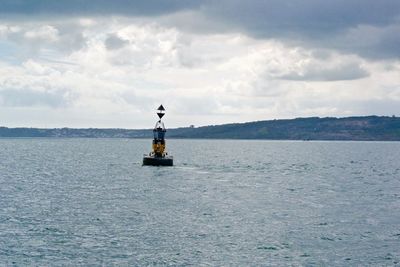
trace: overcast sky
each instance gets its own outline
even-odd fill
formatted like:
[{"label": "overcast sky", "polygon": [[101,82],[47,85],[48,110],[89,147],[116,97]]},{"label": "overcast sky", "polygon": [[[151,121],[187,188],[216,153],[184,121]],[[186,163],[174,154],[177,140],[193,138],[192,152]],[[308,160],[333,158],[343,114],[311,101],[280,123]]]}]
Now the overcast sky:
[{"label": "overcast sky", "polygon": [[195,126],[235,122],[315,116],[394,115],[400,116],[400,0],[337,0],[333,1],[315,0],[211,0],[207,1],[181,0],[101,0],[97,1],[75,0],[0,0],[0,125],[8,126],[51,127],[100,127],[151,128],[156,120],[155,109],[162,103],[167,111],[165,119],[166,127]]}]

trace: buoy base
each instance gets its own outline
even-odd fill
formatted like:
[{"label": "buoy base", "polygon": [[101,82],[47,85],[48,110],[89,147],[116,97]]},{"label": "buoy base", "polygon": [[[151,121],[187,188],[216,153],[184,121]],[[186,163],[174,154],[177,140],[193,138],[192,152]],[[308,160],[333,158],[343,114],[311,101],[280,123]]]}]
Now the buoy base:
[{"label": "buoy base", "polygon": [[171,156],[160,157],[145,155],[143,158],[143,165],[146,166],[173,166],[173,157]]}]

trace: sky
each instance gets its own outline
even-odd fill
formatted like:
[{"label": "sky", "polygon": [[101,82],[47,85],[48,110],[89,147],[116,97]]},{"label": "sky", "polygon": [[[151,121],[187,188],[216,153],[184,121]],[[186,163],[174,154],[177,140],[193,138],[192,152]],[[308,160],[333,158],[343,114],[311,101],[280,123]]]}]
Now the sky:
[{"label": "sky", "polygon": [[163,0],[97,0],[0,0],[0,125],[11,127],[49,127],[151,128],[156,120],[155,109],[162,103],[166,109],[165,124],[169,127],[201,126],[237,122],[304,117],[340,117],[373,115],[400,116],[400,0],[337,0],[333,1],[315,0]]}]

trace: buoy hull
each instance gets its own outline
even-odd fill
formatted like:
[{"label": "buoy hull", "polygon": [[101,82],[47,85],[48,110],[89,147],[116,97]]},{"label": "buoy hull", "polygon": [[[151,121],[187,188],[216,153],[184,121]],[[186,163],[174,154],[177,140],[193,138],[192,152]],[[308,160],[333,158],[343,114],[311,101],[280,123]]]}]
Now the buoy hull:
[{"label": "buoy hull", "polygon": [[148,166],[173,166],[173,158],[171,157],[162,157],[148,156],[144,156],[143,159],[143,165]]}]

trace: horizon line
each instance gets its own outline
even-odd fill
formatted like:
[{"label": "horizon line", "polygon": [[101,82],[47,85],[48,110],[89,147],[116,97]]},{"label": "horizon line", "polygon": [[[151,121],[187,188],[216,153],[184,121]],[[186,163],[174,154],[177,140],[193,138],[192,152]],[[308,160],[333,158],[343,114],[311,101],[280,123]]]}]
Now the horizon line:
[{"label": "horizon line", "polygon": [[[218,126],[238,124],[243,124],[259,122],[274,121],[283,121],[303,119],[337,119],[360,118],[376,117],[385,118],[400,118],[395,115],[355,115],[353,116],[349,116],[341,117],[331,116],[321,117],[317,116],[303,117],[297,117],[289,119],[285,118],[286,119],[272,119],[260,120],[241,122],[229,122],[221,124],[213,124],[197,126],[193,125],[187,126],[181,126],[169,128],[169,129],[192,128],[210,127],[214,126]],[[17,129],[25,129],[23,128],[30,129],[105,129],[103,130],[111,129],[134,130],[148,130],[153,128],[134,128],[112,127],[109,128],[105,127],[70,127],[66,126],[58,127],[43,127],[25,126],[21,126],[9,127],[4,125],[0,125],[0,128]]]}]

